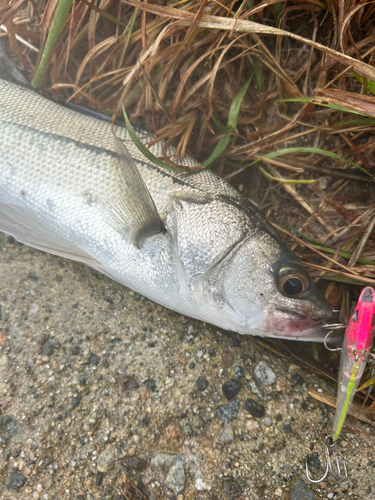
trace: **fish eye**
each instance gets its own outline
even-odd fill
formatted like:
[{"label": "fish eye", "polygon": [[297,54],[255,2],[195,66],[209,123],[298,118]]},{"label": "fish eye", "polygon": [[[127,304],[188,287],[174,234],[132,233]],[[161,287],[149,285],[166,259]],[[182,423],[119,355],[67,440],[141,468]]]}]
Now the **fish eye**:
[{"label": "fish eye", "polygon": [[358,318],[358,310],[355,310],[355,311],[352,316],[353,323],[354,322],[356,322]]},{"label": "fish eye", "polygon": [[286,294],[289,295],[297,295],[302,292],[303,286],[301,281],[299,278],[293,277],[294,278],[290,278],[284,283],[283,288]]},{"label": "fish eye", "polygon": [[309,288],[310,284],[308,277],[300,271],[295,269],[289,268],[282,268],[279,273],[279,282],[280,288],[283,294],[287,296],[296,298],[299,296]]}]

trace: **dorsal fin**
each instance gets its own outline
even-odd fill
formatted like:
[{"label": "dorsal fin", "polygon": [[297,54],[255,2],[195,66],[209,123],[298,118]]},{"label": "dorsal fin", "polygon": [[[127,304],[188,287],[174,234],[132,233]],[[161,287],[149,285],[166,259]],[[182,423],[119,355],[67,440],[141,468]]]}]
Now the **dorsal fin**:
[{"label": "dorsal fin", "polygon": [[13,64],[7,54],[2,43],[0,41],[0,78],[11,82],[20,85],[30,88],[32,87],[27,80],[17,68]]}]

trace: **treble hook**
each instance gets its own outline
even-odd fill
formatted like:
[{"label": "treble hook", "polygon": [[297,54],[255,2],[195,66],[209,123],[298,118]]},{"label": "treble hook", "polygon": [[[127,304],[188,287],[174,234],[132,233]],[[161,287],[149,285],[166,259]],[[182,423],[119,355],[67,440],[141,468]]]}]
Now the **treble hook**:
[{"label": "treble hook", "polygon": [[326,470],[321,478],[317,480],[315,480],[309,475],[308,464],[306,459],[305,471],[307,479],[312,483],[319,483],[325,480],[329,472],[337,482],[343,482],[347,480],[348,476],[346,465],[344,461],[342,461],[342,465],[344,473],[344,476],[342,476],[342,472],[338,458],[336,456],[336,462],[337,474],[334,470],[331,459],[331,454],[330,450],[336,443],[331,436],[326,436],[325,441]]},{"label": "treble hook", "polygon": [[[332,330],[328,332],[324,338],[324,345],[327,350],[332,352],[341,351],[342,351],[342,348],[332,348],[328,347],[327,343],[328,341],[329,335],[334,331]],[[334,324],[333,326],[335,326]]]}]

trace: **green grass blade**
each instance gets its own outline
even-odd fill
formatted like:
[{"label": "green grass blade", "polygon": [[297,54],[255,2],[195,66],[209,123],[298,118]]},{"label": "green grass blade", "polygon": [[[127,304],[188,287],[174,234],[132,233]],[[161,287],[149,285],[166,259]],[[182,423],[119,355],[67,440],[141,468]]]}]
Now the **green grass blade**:
[{"label": "green grass blade", "polygon": [[91,9],[95,11],[103,17],[115,24],[123,27],[127,27],[129,25],[119,20],[114,16],[103,10],[91,3],[90,3],[86,0],[84,0],[84,4],[85,2]]},{"label": "green grass blade", "polygon": [[[212,164],[214,160],[224,152],[230,140],[230,134],[235,132],[238,120],[239,113],[241,104],[244,97],[252,79],[253,74],[246,83],[236,95],[233,100],[230,107],[228,120],[227,125],[225,132],[227,135],[219,141],[214,150],[211,154],[208,159],[203,162],[203,166],[207,167]],[[216,119],[212,117],[214,121],[222,131],[222,127],[218,124]]]},{"label": "green grass blade", "polygon": [[369,379],[364,383],[357,389],[357,392],[359,392],[367,388],[375,383],[375,377],[373,377]]},{"label": "green grass blade", "polygon": [[278,19],[278,18],[281,13],[283,9],[283,4],[282,2],[278,2],[278,3],[273,4],[273,13],[276,23]]},{"label": "green grass blade", "polygon": [[[263,155],[264,158],[270,158],[270,159],[287,154],[294,153],[310,153],[317,154],[325,156],[342,161],[355,167],[367,175],[372,179],[372,175],[365,169],[359,165],[344,158],[337,154],[330,151],[325,150],[317,148],[305,147],[297,147],[295,148],[287,148],[279,150]],[[263,159],[258,159],[246,166],[251,166],[261,161]]]},{"label": "green grass blade", "polygon": [[241,168],[247,168],[255,165],[260,162],[265,158],[270,158],[270,159],[287,154],[294,153],[309,153],[318,154],[342,161],[351,165],[355,167],[367,175],[372,179],[372,175],[365,169],[359,165],[346,159],[335,153],[317,148],[305,147],[298,147],[294,148],[287,148],[279,150],[263,155],[263,158],[259,158],[246,165],[241,165],[236,167]]},{"label": "green grass blade", "polygon": [[227,135],[219,141],[214,150],[211,154],[208,159],[203,162],[203,166],[208,167],[217,157],[221,155],[226,148],[230,140],[230,135]]},{"label": "green grass blade", "polygon": [[[330,247],[326,246],[315,240],[309,237],[289,224],[284,222],[284,225],[290,229],[290,230],[298,235],[310,243],[312,247],[323,252],[333,254],[337,254],[337,249]],[[374,261],[360,257],[357,261],[362,264],[375,266],[375,261]],[[339,250],[338,255],[345,258],[349,260],[352,256],[352,253],[341,250]]]},{"label": "green grass blade", "polygon": [[35,88],[39,88],[43,80],[47,67],[48,61],[50,57],[63,26],[66,18],[71,7],[73,0],[59,0],[52,22],[51,27],[43,51],[42,56],[32,82],[32,84]]},{"label": "green grass blade", "polygon": [[211,115],[211,117],[215,124],[222,133],[225,133],[226,131],[225,127],[222,126],[219,122],[214,116],[215,115]]},{"label": "green grass blade", "polygon": [[[326,280],[349,284],[354,285],[364,286],[364,281],[353,278],[351,278],[337,274],[323,274],[325,275],[320,277]],[[372,284],[373,280],[369,279],[369,283]]]},{"label": "green grass blade", "polygon": [[358,118],[360,119],[356,119],[344,121],[339,122],[335,124],[335,127],[348,126],[365,125],[370,126],[375,125],[375,118]]},{"label": "green grass blade", "polygon": [[135,8],[129,23],[127,26],[127,34],[125,38],[124,45],[121,52],[117,66],[117,69],[120,69],[122,65],[126,52],[128,46],[129,40],[133,30],[134,24],[136,18],[138,13],[138,9],[136,8]]},{"label": "green grass blade", "polygon": [[306,184],[311,184],[317,182],[317,179],[308,180],[304,180],[284,179],[279,178],[271,175],[261,167],[257,167],[262,174],[269,179],[273,181],[279,182],[283,184],[289,185]]},{"label": "green grass blade", "polygon": [[237,125],[239,112],[242,101],[251,82],[253,75],[250,78],[238,93],[236,94],[230,107],[229,116],[227,124],[227,133],[235,132]]},{"label": "green grass blade", "polygon": [[369,90],[372,94],[375,94],[375,82],[372,81],[354,72],[353,71],[353,76],[361,83],[364,85],[363,91],[365,95]]},{"label": "green grass blade", "polygon": [[307,97],[303,97],[299,98],[289,98],[280,100],[277,102],[295,102],[312,103],[320,106],[329,108],[334,110],[346,112],[362,116],[367,116],[366,114],[362,113],[334,104],[326,104],[319,102],[317,102],[315,98]]},{"label": "green grass blade", "polygon": [[255,55],[251,56],[256,81],[258,90],[261,94],[262,93],[264,89],[264,79],[263,66],[263,62],[260,58]]},{"label": "green grass blade", "polygon": [[141,140],[134,130],[129,120],[125,110],[124,106],[122,106],[123,113],[126,126],[126,128],[131,138],[135,145],[144,156],[153,163],[160,167],[172,170],[181,172],[182,171],[186,171],[186,169],[171,165],[161,160],[152,153]]},{"label": "green grass blade", "polygon": [[[336,254],[337,250],[334,248],[318,245],[311,244],[312,247],[327,253],[332,254]],[[360,257],[360,258],[357,259],[357,262],[362,264],[364,265],[368,265],[375,266],[375,261],[374,261]],[[349,260],[352,256],[352,253],[340,250],[339,252],[338,250],[338,255],[345,258]]]},{"label": "green grass blade", "polygon": [[286,222],[283,224],[290,229],[293,232],[300,236],[304,239],[308,241],[308,242],[319,246],[323,246],[323,244],[321,244],[317,241],[311,238],[295,228],[288,223]]}]

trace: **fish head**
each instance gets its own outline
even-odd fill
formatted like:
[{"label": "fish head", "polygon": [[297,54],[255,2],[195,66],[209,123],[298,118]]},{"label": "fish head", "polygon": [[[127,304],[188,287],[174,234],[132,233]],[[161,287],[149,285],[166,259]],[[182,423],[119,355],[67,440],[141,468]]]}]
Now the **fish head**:
[{"label": "fish head", "polygon": [[266,335],[274,337],[304,340],[322,339],[326,334],[322,328],[323,321],[333,318],[333,312],[331,307],[321,294],[308,273],[291,251],[266,231],[255,236],[247,238],[238,244],[220,265],[211,270],[207,283],[211,289],[214,281],[220,284],[220,292],[216,297],[219,301],[223,317],[232,324],[232,328],[228,325],[228,329],[235,329],[240,333]]},{"label": "fish head", "polygon": [[[254,208],[243,210],[237,206],[225,207],[225,216],[216,216],[223,208],[217,200],[199,208],[207,213],[206,219],[211,223],[203,223],[199,229],[193,217],[195,206],[180,201],[178,217],[181,223],[179,229],[180,237],[178,241],[181,272],[184,278],[185,287],[193,304],[198,317],[203,320],[229,330],[244,334],[258,335],[301,340],[323,340],[326,333],[322,327],[323,321],[333,319],[333,310],[318,290],[312,279],[293,253],[288,248],[279,234]],[[228,211],[233,215],[229,218]],[[186,227],[192,228],[187,232]]]}]

